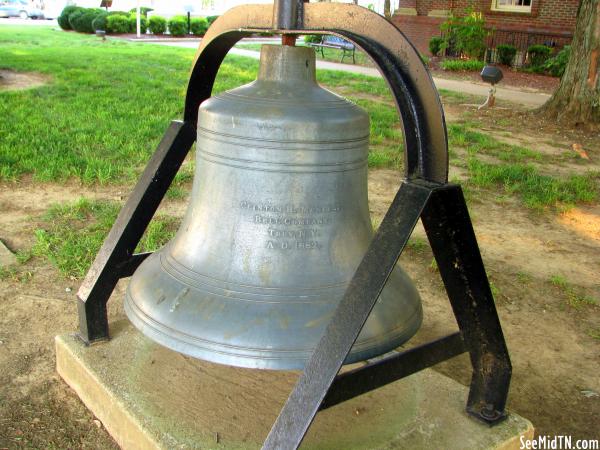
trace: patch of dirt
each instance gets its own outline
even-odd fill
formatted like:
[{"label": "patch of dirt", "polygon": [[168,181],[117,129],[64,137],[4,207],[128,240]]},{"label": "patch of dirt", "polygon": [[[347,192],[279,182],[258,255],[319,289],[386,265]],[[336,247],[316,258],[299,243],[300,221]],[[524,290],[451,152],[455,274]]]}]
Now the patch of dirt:
[{"label": "patch of dirt", "polygon": [[0,69],[0,91],[24,90],[38,87],[49,83],[52,80],[50,76],[33,72],[18,72],[4,69]]},{"label": "patch of dirt", "polygon": [[[0,448],[63,448],[114,449],[118,448],[107,433],[96,425],[93,416],[71,390],[67,389],[55,371],[54,348],[54,337],[57,333],[77,328],[77,311],[74,293],[77,287],[73,282],[58,276],[55,270],[48,265],[39,261],[26,267],[34,276],[21,282],[9,278],[0,282],[0,400]],[[24,216],[21,225],[29,220]],[[11,228],[11,234],[19,228]],[[6,229],[0,226],[4,235]]]},{"label": "patch of dirt", "polygon": [[[582,175],[592,172],[600,172],[600,133],[590,132],[577,128],[558,126],[554,123],[542,117],[536,111],[527,111],[523,109],[511,109],[496,107],[492,109],[477,110],[476,106],[456,103],[452,103],[450,98],[444,105],[444,109],[447,122],[470,122],[469,127],[478,132],[490,135],[495,139],[506,144],[524,147],[542,154],[542,160],[529,160],[528,164],[534,165],[545,175],[568,177],[574,174]],[[587,155],[588,159],[582,158],[574,148],[574,144],[580,145]],[[453,148],[456,153],[461,154],[462,149]],[[478,155],[481,160],[485,159],[486,155]],[[498,162],[488,156],[489,162]]]},{"label": "patch of dirt", "polygon": [[568,142],[562,141],[556,141],[551,143],[544,142],[540,142],[535,136],[517,131],[508,133],[504,131],[503,132],[493,129],[481,129],[480,131],[488,133],[496,140],[512,145],[521,146],[533,149],[545,155],[554,156],[560,155],[561,153],[570,151],[570,146]]},{"label": "patch of dirt", "polygon": [[535,110],[527,110],[516,106],[510,109],[500,108],[484,109],[471,114],[472,118],[479,120],[484,128],[496,130],[500,132],[507,132],[514,136],[529,136],[528,141],[536,142],[562,148],[569,150],[574,143],[581,144],[583,148],[588,154],[591,160],[597,161],[600,157],[600,132],[577,127],[569,127],[547,119]]},{"label": "patch of dirt", "polygon": [[599,221],[600,213],[600,207],[596,206],[595,207],[581,208],[574,208],[565,212],[557,218],[558,222],[563,226],[583,238],[598,242],[600,242],[600,225]]},{"label": "patch of dirt", "polygon": [[61,185],[50,183],[34,183],[27,178],[17,183],[0,183],[0,227],[0,231],[13,230],[6,236],[1,236],[3,240],[11,250],[23,249],[33,241],[33,231],[39,223],[39,219],[50,206],[57,203],[73,202],[81,198],[112,200],[122,200],[126,194],[124,189],[113,186],[109,187],[97,186],[86,186],[79,183],[68,183]]}]

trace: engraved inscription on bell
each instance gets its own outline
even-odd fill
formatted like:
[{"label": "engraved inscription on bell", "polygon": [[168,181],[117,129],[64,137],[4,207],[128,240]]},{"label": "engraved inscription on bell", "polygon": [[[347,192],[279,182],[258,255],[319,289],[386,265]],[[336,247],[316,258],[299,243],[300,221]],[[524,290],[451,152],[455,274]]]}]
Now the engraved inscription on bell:
[{"label": "engraved inscription on bell", "polygon": [[321,240],[328,238],[330,234],[322,231],[323,226],[334,224],[334,214],[340,212],[341,206],[337,205],[329,206],[315,206],[286,204],[282,205],[275,205],[270,202],[257,203],[244,200],[240,202],[240,208],[252,211],[254,223],[267,225],[266,234],[269,238],[265,246],[270,249],[301,250],[321,249],[329,244]]},{"label": "engraved inscription on bell", "polygon": [[[130,320],[148,336],[167,347],[192,356],[224,364],[271,369],[302,369],[321,336],[374,234],[368,210],[367,165],[369,122],[367,114],[355,105],[316,84],[314,50],[302,47],[263,46],[257,81],[207,99],[199,108],[195,175],[190,204],[177,235],[164,248],[147,258],[134,274],[126,293],[125,308]],[[346,362],[353,362],[385,353],[409,339],[421,325],[421,302],[412,282],[399,266],[395,268]]]}]

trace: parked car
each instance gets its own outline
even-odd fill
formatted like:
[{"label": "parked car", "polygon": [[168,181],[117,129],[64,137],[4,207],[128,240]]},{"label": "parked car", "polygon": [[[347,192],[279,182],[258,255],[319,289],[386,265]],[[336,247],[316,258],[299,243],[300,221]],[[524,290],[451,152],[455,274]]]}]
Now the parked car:
[{"label": "parked car", "polygon": [[23,19],[29,18],[36,19],[40,19],[44,18],[44,14],[42,10],[29,5],[28,1],[22,0],[2,0],[0,3],[0,17],[19,17]]}]

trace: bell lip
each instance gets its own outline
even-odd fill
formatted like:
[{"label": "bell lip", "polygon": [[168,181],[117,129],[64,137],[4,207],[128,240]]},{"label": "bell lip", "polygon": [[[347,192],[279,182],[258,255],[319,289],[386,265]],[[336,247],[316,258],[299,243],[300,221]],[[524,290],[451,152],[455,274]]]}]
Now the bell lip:
[{"label": "bell lip", "polygon": [[[127,289],[124,304],[125,313],[133,325],[144,335],[160,345],[169,349],[188,356],[213,363],[251,369],[274,370],[303,370],[306,363],[312,354],[312,351],[296,351],[288,358],[280,356],[270,356],[258,353],[265,353],[269,350],[256,350],[256,356],[236,354],[226,350],[220,344],[212,342],[212,346],[221,347],[223,350],[203,348],[189,343],[176,337],[171,334],[167,334],[151,323],[152,319],[148,317],[149,321],[143,317],[144,313],[136,305]],[[413,315],[407,319],[401,333],[388,340],[383,341],[377,340],[375,344],[356,351],[351,350],[343,364],[346,365],[366,360],[380,356],[393,350],[404,344],[414,336],[421,326],[423,317],[422,308],[420,304]]]}]

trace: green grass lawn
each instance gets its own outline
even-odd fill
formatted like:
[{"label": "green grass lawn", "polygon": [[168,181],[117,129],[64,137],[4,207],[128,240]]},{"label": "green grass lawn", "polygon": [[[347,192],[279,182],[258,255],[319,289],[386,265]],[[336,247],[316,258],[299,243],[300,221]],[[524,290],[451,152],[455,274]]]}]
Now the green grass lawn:
[{"label": "green grass lawn", "polygon": [[[193,50],[132,44],[119,40],[101,41],[94,36],[56,31],[48,28],[0,26],[0,68],[22,71],[35,71],[49,76],[52,82],[38,89],[0,93],[0,136],[0,179],[15,179],[24,174],[32,174],[36,180],[51,181],[78,178],[85,182],[129,182],[137,176],[171,120],[181,117],[186,82],[193,56]],[[231,88],[241,80],[247,82],[253,78],[255,67],[246,59],[224,65],[217,89]]]},{"label": "green grass lawn", "polygon": [[[97,37],[39,27],[2,26],[0,30],[0,69],[38,72],[49,77],[49,83],[42,87],[21,91],[0,91],[0,181],[18,181],[28,174],[34,182],[61,182],[77,180],[89,184],[108,183],[131,186],[140,174],[171,120],[181,118],[188,76],[195,50],[136,43],[113,39],[102,42]],[[519,197],[525,205],[536,209],[596,200],[598,174],[558,177],[540,174],[536,165],[548,163],[547,156],[528,148],[507,145],[477,130],[477,124],[465,120],[448,125],[451,163],[464,168],[468,177],[463,183],[469,192],[478,189],[490,189]],[[19,256],[23,260],[36,255],[48,257],[65,275],[79,277],[84,274],[120,208],[118,202],[82,200],[76,203],[53,206],[42,219],[43,227],[36,232],[36,245]],[[319,81],[328,88],[338,91],[367,110],[371,119],[371,140],[369,163],[371,167],[401,168],[403,163],[401,127],[386,84],[382,79],[331,71],[318,71]],[[255,78],[258,62],[250,58],[227,56],[214,86],[217,92],[249,82]],[[169,239],[176,226],[170,218],[157,217],[140,247],[153,250]],[[193,177],[193,161],[181,170],[168,194],[171,199],[185,195]],[[444,91],[442,95],[448,101],[463,102],[468,99],[463,94]]]},{"label": "green grass lawn", "polygon": [[[47,75],[51,81],[45,86],[30,90],[0,92],[0,180],[17,180],[27,173],[40,181],[61,181],[78,179],[86,183],[107,183],[130,184],[137,178],[171,120],[181,118],[187,79],[195,50],[135,43],[112,39],[103,42],[94,36],[54,30],[49,27],[0,26],[0,68],[22,71],[34,71]],[[382,79],[333,71],[318,71],[319,81],[327,87],[341,92],[367,110],[371,118],[371,145],[369,161],[371,167],[402,168],[402,135],[399,121],[386,84]],[[448,125],[451,148],[466,148],[470,160],[462,162],[470,172],[472,184],[512,186],[519,177],[527,186],[537,172],[527,164],[542,161],[542,155],[530,149],[506,145],[475,130],[468,122]],[[553,195],[541,196],[534,203],[544,206],[563,201],[573,203],[595,199],[594,182],[588,177],[569,181],[548,177],[541,185]],[[218,92],[254,80],[258,62],[248,58],[229,56],[222,66],[214,89]],[[498,160],[491,172],[484,163],[475,164],[478,155],[492,156]],[[189,182],[192,175],[189,171],[178,176],[178,186]],[[444,97],[460,100],[462,95],[443,92]],[[567,190],[565,196],[555,195],[563,187]],[[571,189],[574,182],[579,188]]]},{"label": "green grass lawn", "polygon": [[[0,112],[2,119],[0,123],[0,179],[15,180],[27,173],[41,181],[62,181],[75,178],[87,183],[130,183],[138,176],[171,119],[181,118],[187,80],[195,50],[134,43],[113,39],[103,42],[93,36],[42,28],[7,26],[0,28],[0,68],[22,71],[35,71],[49,76],[52,81],[46,86],[24,91],[1,92]],[[372,125],[373,139],[383,154],[373,159],[377,165],[397,167],[401,143],[389,141],[398,137],[397,117],[393,107],[358,99],[375,117]],[[248,58],[229,56],[222,66],[215,87],[216,92],[246,83],[254,79],[258,62]],[[358,75],[321,72],[319,79],[332,89],[338,86],[350,87],[358,94],[380,94],[388,91],[382,80]]]}]

